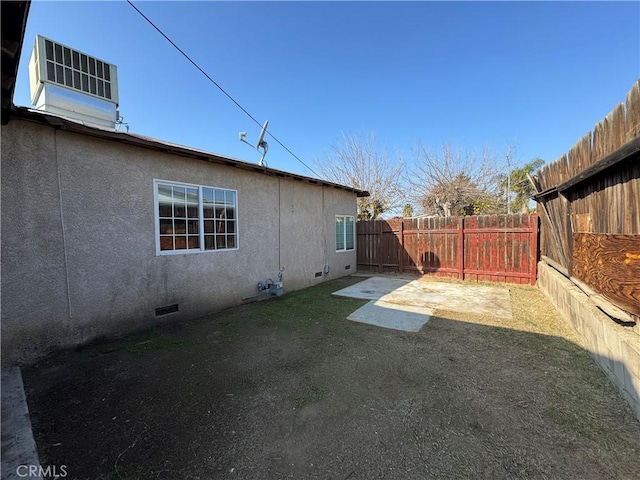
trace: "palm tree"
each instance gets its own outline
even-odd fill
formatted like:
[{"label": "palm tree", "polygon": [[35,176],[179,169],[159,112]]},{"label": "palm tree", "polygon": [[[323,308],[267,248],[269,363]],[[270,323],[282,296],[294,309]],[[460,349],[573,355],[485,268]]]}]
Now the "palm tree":
[{"label": "palm tree", "polygon": [[410,203],[406,203],[403,208],[402,216],[405,218],[409,218],[413,216],[413,207]]},{"label": "palm tree", "polygon": [[[510,171],[508,178],[505,178],[500,181],[500,188],[506,192],[508,187],[512,192],[516,194],[512,203],[519,208],[522,213],[529,213],[529,201],[534,193],[533,187],[526,176],[541,167],[546,162],[540,158],[536,158],[519,168]],[[511,205],[509,205],[509,214],[511,211]]]}]

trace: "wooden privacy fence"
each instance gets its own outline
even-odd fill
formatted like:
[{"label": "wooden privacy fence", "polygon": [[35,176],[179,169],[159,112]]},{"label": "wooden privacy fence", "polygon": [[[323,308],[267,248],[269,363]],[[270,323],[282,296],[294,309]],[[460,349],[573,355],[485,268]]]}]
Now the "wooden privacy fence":
[{"label": "wooden privacy fence", "polygon": [[565,154],[539,171],[534,182],[538,192],[534,197],[539,204],[538,211],[542,219],[541,242],[542,259],[564,274],[587,293],[599,306],[607,311],[608,307],[600,301],[600,296],[637,318],[640,314],[640,80],[628,93],[625,104],[620,104]]},{"label": "wooden privacy fence", "polygon": [[358,269],[381,272],[387,271],[406,272],[415,272],[449,278],[523,284],[534,284],[536,280],[536,271],[538,255],[538,214],[505,215],[453,217],[438,217],[358,221],[356,225]]}]

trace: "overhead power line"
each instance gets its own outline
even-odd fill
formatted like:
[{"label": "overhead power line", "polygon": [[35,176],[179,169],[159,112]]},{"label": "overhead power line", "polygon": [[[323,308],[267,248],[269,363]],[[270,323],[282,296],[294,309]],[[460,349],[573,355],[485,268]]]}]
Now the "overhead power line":
[{"label": "overhead power line", "polygon": [[[169,37],[129,0],[126,2],[159,33],[179,52],[198,70],[214,85],[243,112],[260,127],[262,126],[258,120],[257,120],[237,101],[221,86],[210,76],[186,53],[173,41]],[[318,177],[321,177],[317,173],[296,155],[277,138],[272,133],[267,130],[267,134],[298,161],[305,167]]]}]

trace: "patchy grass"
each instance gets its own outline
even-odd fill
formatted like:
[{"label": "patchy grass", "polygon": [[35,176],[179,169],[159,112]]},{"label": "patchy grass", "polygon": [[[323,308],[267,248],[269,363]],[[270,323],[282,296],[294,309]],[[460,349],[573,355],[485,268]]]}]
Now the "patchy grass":
[{"label": "patchy grass", "polygon": [[147,333],[108,342],[105,344],[94,347],[98,350],[91,355],[107,354],[124,351],[136,355],[148,354],[158,350],[177,351],[190,347],[190,343],[182,339],[172,335],[155,332],[147,332]]},{"label": "patchy grass", "polygon": [[312,386],[308,386],[301,394],[297,395],[294,399],[294,408],[298,409],[302,408],[307,405],[315,403],[323,399],[323,393],[318,387]]},{"label": "patchy grass", "polygon": [[602,448],[609,451],[615,451],[617,455],[634,454],[638,454],[637,448],[629,448],[629,439],[622,435],[616,430],[591,413],[584,405],[578,408],[562,408],[566,406],[561,403],[557,406],[549,408],[544,411],[545,417],[561,427],[564,432],[576,437],[594,442]]},{"label": "patchy grass", "polygon": [[[624,432],[612,420],[617,408],[629,412],[626,403],[591,356],[577,333],[561,316],[541,291],[532,287],[492,285],[510,289],[513,318],[506,320],[485,316],[452,312],[437,312],[449,320],[461,320],[482,325],[493,325],[499,328],[477,329],[473,335],[485,340],[490,346],[495,367],[505,372],[522,370],[517,363],[526,362],[528,371],[521,381],[545,387],[531,396],[538,405],[538,413],[553,425],[563,437],[577,442],[587,441],[606,451],[621,461],[625,458],[640,458],[640,436]],[[528,409],[534,402],[528,399],[517,404]],[[596,412],[594,398],[601,402]],[[467,345],[471,346],[476,342],[472,341]],[[630,420],[637,424],[630,414]]]},{"label": "patchy grass", "polygon": [[636,478],[640,467],[640,428],[629,408],[569,327],[538,289],[509,286],[513,319],[440,311],[417,333],[397,332],[344,320],[346,316],[367,301],[331,296],[333,292],[363,279],[345,277],[277,298],[233,308],[166,330],[148,333],[65,354],[23,370],[36,441],[42,464],[67,465],[71,477],[80,479],[279,478],[423,479],[428,478],[554,478],[569,479]]},{"label": "patchy grass", "polygon": [[[270,327],[285,331],[302,333],[315,329],[319,329],[326,333],[339,336],[350,335],[349,324],[344,321],[345,317],[368,301],[335,296],[331,293],[363,280],[357,277],[343,277],[334,281],[323,283],[314,287],[289,293],[282,297],[276,297],[236,307],[185,323],[192,328],[209,332],[213,325],[220,341],[224,342],[243,337],[246,327]],[[98,355],[124,351],[136,355],[142,355],[158,350],[173,351],[204,346],[210,346],[205,333],[201,338],[183,335],[187,332],[167,332],[166,328],[147,332],[124,338],[91,345],[92,355]],[[170,325],[169,330],[175,330]]]},{"label": "patchy grass", "polygon": [[251,316],[259,318],[263,325],[267,325],[281,329],[300,331],[308,330],[312,328],[321,327],[335,334],[348,334],[344,321],[345,317],[369,301],[366,300],[338,297],[331,294],[339,289],[358,282],[363,279],[344,278],[336,281],[324,283],[314,287],[289,293],[285,296],[258,303],[251,307]]},{"label": "patchy grass", "polygon": [[344,277],[320,284],[306,289],[287,293],[281,297],[276,297],[237,307],[200,319],[204,323],[215,321],[221,330],[221,335],[228,339],[237,338],[243,336],[243,329],[248,326],[267,327],[278,329],[279,331],[304,333],[314,329],[319,329],[326,333],[339,336],[350,334],[349,325],[343,320],[351,313],[368,302],[365,300],[340,297],[331,294],[336,291],[363,280],[357,277]]}]

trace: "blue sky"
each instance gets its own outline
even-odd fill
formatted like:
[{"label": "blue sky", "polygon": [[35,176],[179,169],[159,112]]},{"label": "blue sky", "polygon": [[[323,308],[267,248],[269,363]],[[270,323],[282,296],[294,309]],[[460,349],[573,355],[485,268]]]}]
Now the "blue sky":
[{"label": "blue sky", "polygon": [[[640,75],[640,2],[165,2],[133,1],[152,20],[234,98],[259,121],[269,120],[269,131],[313,169],[315,159],[329,153],[343,133],[357,135],[375,132],[379,141],[411,162],[411,147],[420,142],[436,148],[444,142],[479,152],[485,145],[500,153],[511,143],[516,145],[519,164],[539,156],[548,162],[558,158],[620,102]],[[32,2],[14,100],[14,104],[30,106],[27,66],[36,33],[118,65],[120,112],[134,132],[252,162],[258,162],[260,154],[238,140],[238,131],[248,131],[247,139],[253,142],[261,129],[183,57],[124,1],[92,2]],[[311,176],[316,176],[267,136],[269,151],[266,159],[270,167]]]}]

